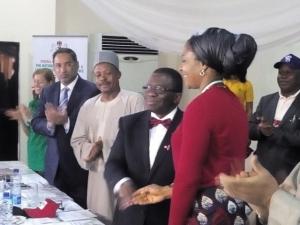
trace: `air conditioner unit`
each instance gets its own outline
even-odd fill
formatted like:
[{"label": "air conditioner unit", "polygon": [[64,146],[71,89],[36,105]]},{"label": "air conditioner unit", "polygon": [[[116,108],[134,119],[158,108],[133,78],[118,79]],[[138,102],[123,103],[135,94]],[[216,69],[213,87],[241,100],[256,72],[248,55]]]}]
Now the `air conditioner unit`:
[{"label": "air conditioner unit", "polygon": [[[146,84],[150,76],[154,70],[158,68],[158,51],[143,46],[123,36],[107,35],[101,34],[97,34],[93,39],[92,37],[91,45],[94,45],[93,49],[89,50],[93,51],[94,59],[91,60],[93,63],[97,61],[97,58],[100,50],[110,50],[115,52],[118,54],[120,65],[120,70],[122,74],[120,81],[121,88],[138,92],[142,92],[142,86]],[[93,64],[89,67],[92,68]]]}]

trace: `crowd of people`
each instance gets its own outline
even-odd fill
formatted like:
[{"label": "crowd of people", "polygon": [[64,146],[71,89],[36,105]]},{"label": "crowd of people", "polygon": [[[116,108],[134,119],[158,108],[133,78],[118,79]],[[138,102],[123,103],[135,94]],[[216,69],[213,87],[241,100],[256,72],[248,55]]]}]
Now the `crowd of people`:
[{"label": "crowd of people", "polygon": [[[36,70],[33,75],[33,89],[34,97],[28,108],[21,104],[17,109],[6,110],[6,115],[21,122],[28,133],[28,165],[51,183],[74,199],[79,205],[111,220],[113,225],[238,225],[249,224],[249,214],[257,214],[257,223],[275,225],[280,224],[297,225],[300,220],[300,96],[300,58],[290,53],[273,65],[278,71],[277,79],[279,92],[262,97],[254,114],[253,112],[253,87],[246,77],[248,68],[255,57],[257,46],[253,37],[247,34],[235,34],[225,29],[212,27],[200,34],[193,35],[186,41],[182,54],[179,72],[171,68],[159,68],[153,71],[143,89],[145,95],[122,89],[119,80],[121,76],[117,54],[111,51],[100,51],[98,60],[93,69],[95,83],[84,80],[78,75],[78,63],[76,53],[68,48],[60,48],[53,53],[53,71],[58,81],[53,83],[53,73],[47,70]],[[178,107],[183,91],[183,83],[187,88],[199,90],[199,94],[189,103],[184,112]],[[257,140],[258,144],[252,160],[252,171],[244,171],[245,160],[248,154],[249,140]]]}]

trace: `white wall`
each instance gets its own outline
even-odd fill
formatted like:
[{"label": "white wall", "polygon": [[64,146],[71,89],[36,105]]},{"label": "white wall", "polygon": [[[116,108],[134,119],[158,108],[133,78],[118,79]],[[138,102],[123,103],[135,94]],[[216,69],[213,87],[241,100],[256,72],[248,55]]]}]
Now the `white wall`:
[{"label": "white wall", "polygon": [[[32,52],[31,42],[33,34],[55,34],[55,12],[56,0],[51,0],[0,0],[0,19],[1,23],[0,30],[0,41],[7,41],[20,42],[20,48],[19,87],[19,101],[23,103],[27,104],[31,96],[31,82],[32,68],[31,64]],[[22,161],[26,161],[26,137],[20,128],[20,133],[20,157]]]}]

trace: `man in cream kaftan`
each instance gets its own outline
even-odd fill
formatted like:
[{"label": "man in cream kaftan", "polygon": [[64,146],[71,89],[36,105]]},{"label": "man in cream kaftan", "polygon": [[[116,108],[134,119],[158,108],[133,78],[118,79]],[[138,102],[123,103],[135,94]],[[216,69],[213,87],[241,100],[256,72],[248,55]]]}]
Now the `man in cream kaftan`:
[{"label": "man in cream kaftan", "polygon": [[93,71],[96,85],[101,94],[87,100],[82,107],[79,112],[71,141],[75,156],[80,166],[84,169],[89,170],[87,193],[87,205],[89,209],[109,219],[112,219],[113,208],[113,196],[109,190],[103,175],[105,163],[109,157],[110,150],[117,135],[118,129],[118,122],[120,117],[140,111],[144,110],[144,100],[142,95],[133,92],[120,89],[119,80],[122,74],[119,70],[119,62],[117,54],[111,51],[100,51],[98,62],[94,67]]},{"label": "man in cream kaftan", "polygon": [[[105,217],[111,220],[113,211],[113,196],[109,189],[103,176],[104,166],[118,131],[118,122],[120,117],[140,111],[144,109],[143,97],[136,93],[124,90],[121,90],[115,99],[108,102],[101,102],[101,94],[86,101],[80,110],[76,123],[71,141],[72,146],[76,157],[81,167],[85,169],[89,170],[87,202],[88,208]],[[103,148],[102,150],[103,156],[92,162],[88,163],[84,160],[89,154],[93,143],[97,142],[100,137],[103,142]]]}]

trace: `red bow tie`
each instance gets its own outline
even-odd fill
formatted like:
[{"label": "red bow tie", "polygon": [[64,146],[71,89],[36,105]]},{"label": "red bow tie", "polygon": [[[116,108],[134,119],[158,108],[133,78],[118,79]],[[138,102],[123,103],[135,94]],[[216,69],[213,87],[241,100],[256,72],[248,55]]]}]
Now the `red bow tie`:
[{"label": "red bow tie", "polygon": [[160,124],[162,124],[165,128],[169,129],[168,128],[170,125],[172,121],[171,119],[160,120],[153,117],[151,117],[150,122],[150,129]]}]

